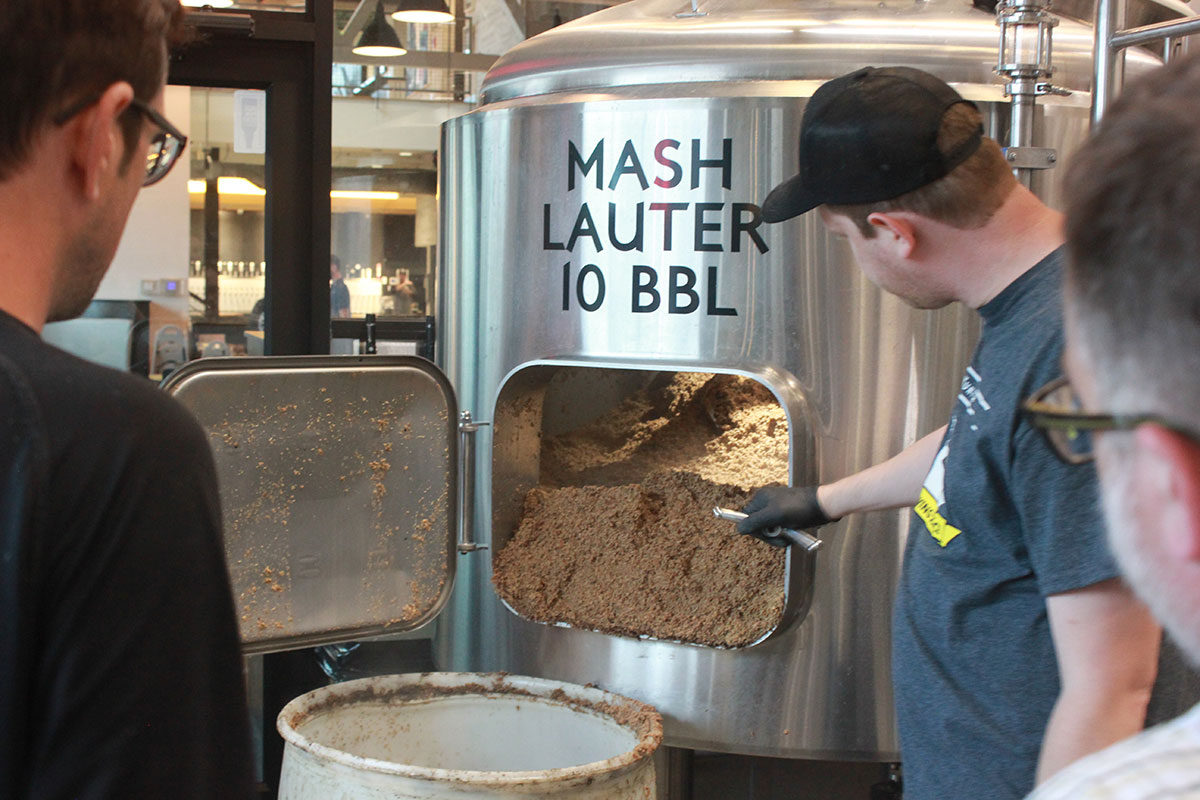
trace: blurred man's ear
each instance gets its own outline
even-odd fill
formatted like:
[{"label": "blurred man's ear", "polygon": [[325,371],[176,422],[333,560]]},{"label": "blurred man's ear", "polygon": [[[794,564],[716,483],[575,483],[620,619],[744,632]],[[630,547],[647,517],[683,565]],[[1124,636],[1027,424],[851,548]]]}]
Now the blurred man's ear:
[{"label": "blurred man's ear", "polygon": [[1143,490],[1155,492],[1156,497],[1142,497],[1141,502],[1160,504],[1159,515],[1170,554],[1177,558],[1193,562],[1200,562],[1200,443],[1184,435],[1152,423],[1139,426],[1135,433],[1137,443],[1152,464],[1153,475],[1143,475],[1138,484]]}]

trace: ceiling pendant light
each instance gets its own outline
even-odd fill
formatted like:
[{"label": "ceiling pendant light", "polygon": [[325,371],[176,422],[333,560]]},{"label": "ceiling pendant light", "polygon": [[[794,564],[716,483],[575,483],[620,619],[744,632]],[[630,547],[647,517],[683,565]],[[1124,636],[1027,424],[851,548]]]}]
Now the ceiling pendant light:
[{"label": "ceiling pendant light", "polygon": [[407,51],[404,47],[397,32],[387,20],[381,0],[376,6],[375,13],[372,19],[363,29],[358,36],[351,50],[357,55],[379,57],[392,57],[404,55]]},{"label": "ceiling pendant light", "polygon": [[392,19],[413,23],[446,23],[454,21],[455,17],[450,12],[444,0],[401,0],[398,10],[392,13]]}]

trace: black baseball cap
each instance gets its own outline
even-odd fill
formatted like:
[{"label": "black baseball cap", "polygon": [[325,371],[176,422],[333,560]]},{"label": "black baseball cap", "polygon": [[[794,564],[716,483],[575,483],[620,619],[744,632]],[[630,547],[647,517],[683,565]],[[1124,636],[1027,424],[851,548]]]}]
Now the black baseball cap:
[{"label": "black baseball cap", "polygon": [[866,67],[826,82],[813,95],[803,113],[799,143],[800,173],[772,189],[762,206],[763,219],[768,222],[784,221],[826,203],[846,205],[871,203],[892,199],[943,177],[977,150],[984,134],[982,129],[947,156],[937,148],[937,137],[945,111],[956,103],[970,103],[943,81],[924,71],[906,67]]}]

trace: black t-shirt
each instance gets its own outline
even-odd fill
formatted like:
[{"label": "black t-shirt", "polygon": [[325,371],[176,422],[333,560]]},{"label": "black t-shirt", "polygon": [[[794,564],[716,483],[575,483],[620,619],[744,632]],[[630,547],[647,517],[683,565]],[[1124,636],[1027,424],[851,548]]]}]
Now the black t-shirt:
[{"label": "black t-shirt", "polygon": [[185,410],[143,380],[86,362],[45,344],[32,330],[0,311],[0,732],[0,798],[234,798],[254,796],[249,724],[232,597],[224,559],[215,472],[204,433]]}]

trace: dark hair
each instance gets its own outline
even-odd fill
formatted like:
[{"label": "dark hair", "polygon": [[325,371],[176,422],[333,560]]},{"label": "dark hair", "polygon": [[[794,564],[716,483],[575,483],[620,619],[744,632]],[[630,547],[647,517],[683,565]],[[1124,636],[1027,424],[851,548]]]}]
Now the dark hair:
[{"label": "dark hair", "polygon": [[[827,204],[826,208],[831,212],[850,217],[865,237],[875,236],[875,228],[867,221],[870,214],[880,212],[909,211],[958,228],[968,229],[982,227],[1000,207],[1016,184],[1009,166],[995,141],[985,136],[976,151],[947,175],[933,182],[893,199],[868,204],[848,205]],[[938,149],[944,154],[952,153],[979,129],[982,117],[978,109],[967,103],[957,103],[948,109],[943,117],[938,137]]]},{"label": "dark hair", "polygon": [[339,257],[331,253],[330,260],[331,265],[337,268],[340,273],[342,270],[342,263]]},{"label": "dark hair", "polygon": [[1200,56],[1188,56],[1127,85],[1086,144],[1074,156],[1065,177],[1068,311],[1078,323],[1078,342],[1089,355],[1108,392],[1131,393],[1131,399],[1150,405],[1152,395],[1160,407],[1139,409],[1173,414],[1181,420],[1200,421],[1200,272],[1197,268],[1200,250],[1200,141],[1195,126],[1200,117]]},{"label": "dark hair", "polygon": [[[22,164],[39,131],[60,112],[119,81],[130,83],[137,98],[147,103],[158,93],[165,79],[167,50],[185,40],[184,13],[178,0],[3,0],[4,8],[0,15],[0,144],[0,181],[6,178]],[[140,115],[130,112],[123,119],[128,154],[137,142],[141,124]]]}]

